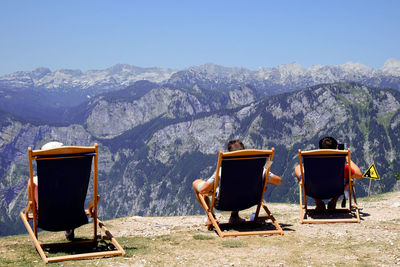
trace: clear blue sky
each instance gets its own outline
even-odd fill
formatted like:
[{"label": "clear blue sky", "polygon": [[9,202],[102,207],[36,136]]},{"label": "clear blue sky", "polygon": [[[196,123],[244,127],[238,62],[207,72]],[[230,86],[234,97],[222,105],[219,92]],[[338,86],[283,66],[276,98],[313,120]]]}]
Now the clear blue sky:
[{"label": "clear blue sky", "polygon": [[297,62],[306,67],[316,64],[329,65],[340,65],[350,61],[361,63],[376,69],[380,68],[388,58],[400,59],[400,1],[337,0],[261,1],[242,0],[238,1],[208,0],[156,1],[152,0],[130,1],[76,0],[60,1],[5,0],[0,2],[0,76],[20,70],[28,71],[41,66],[48,67],[52,70],[63,69],[104,69],[116,64],[122,63],[144,67],[184,68],[210,62],[225,66],[240,66],[255,70],[261,67],[270,67]]}]

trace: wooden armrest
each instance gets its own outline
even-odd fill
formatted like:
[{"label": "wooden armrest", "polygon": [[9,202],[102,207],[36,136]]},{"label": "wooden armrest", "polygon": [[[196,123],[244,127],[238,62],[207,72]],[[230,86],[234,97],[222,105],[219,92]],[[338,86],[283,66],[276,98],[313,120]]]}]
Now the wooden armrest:
[{"label": "wooden armrest", "polygon": [[100,197],[98,194],[95,201],[95,204],[93,200],[91,203],[90,203],[86,212],[90,217],[93,217],[94,215],[94,210],[93,210],[95,205],[97,206],[98,203],[100,199]]}]

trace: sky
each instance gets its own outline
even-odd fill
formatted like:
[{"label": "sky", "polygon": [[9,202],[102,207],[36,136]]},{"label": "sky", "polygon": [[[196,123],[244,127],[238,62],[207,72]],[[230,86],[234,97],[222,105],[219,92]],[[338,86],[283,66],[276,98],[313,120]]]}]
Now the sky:
[{"label": "sky", "polygon": [[307,68],[315,64],[326,65],[340,65],[349,62],[358,62],[375,69],[380,69],[388,58],[400,59],[400,1],[396,0],[328,0],[270,1],[202,0],[162,1],[148,0],[144,1],[68,0],[47,1],[41,0],[2,0],[0,6],[0,76],[19,71],[31,71],[38,67],[46,67],[54,71],[60,69],[79,69],[83,71],[105,69],[117,64],[127,64],[142,67],[156,67],[178,69],[210,63],[231,67],[243,67],[253,70],[263,67],[272,67],[297,62]]}]

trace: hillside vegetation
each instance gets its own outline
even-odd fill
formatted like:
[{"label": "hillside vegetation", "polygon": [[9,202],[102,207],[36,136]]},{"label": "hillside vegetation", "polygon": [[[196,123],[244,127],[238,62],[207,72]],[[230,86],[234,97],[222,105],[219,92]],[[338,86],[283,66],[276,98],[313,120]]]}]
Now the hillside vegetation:
[{"label": "hillside vegetation", "polygon": [[[145,217],[135,216],[106,221],[105,223],[127,252],[127,256],[102,259],[94,259],[52,264],[58,266],[226,266],[394,266],[400,264],[400,191],[358,199],[358,203],[361,208],[361,223],[317,224],[299,224],[299,204],[267,204],[275,217],[284,229],[284,235],[219,238],[214,231],[208,231],[204,225],[205,215],[195,216]],[[27,234],[0,238],[2,245],[0,249],[0,266],[45,266],[31,243]],[[38,235],[44,240],[63,240],[63,233],[42,232]],[[77,229],[77,237],[81,238],[92,231],[88,225]],[[226,220],[230,214],[217,212],[217,218],[221,221]],[[251,209],[240,213],[244,216],[249,216]]]}]

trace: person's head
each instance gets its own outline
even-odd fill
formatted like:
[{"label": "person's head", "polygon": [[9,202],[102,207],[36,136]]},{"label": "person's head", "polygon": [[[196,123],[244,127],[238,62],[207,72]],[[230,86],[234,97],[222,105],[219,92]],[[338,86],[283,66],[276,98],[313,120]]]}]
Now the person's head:
[{"label": "person's head", "polygon": [[332,137],[328,136],[323,138],[319,141],[319,149],[337,149],[338,145],[337,141]]},{"label": "person's head", "polygon": [[63,146],[63,143],[55,141],[51,141],[53,142],[49,142],[42,146],[41,149],[41,150],[45,150],[50,149],[61,147]]},{"label": "person's head", "polygon": [[240,150],[246,149],[245,148],[243,144],[239,139],[236,139],[234,140],[229,141],[227,147],[229,152]]}]

